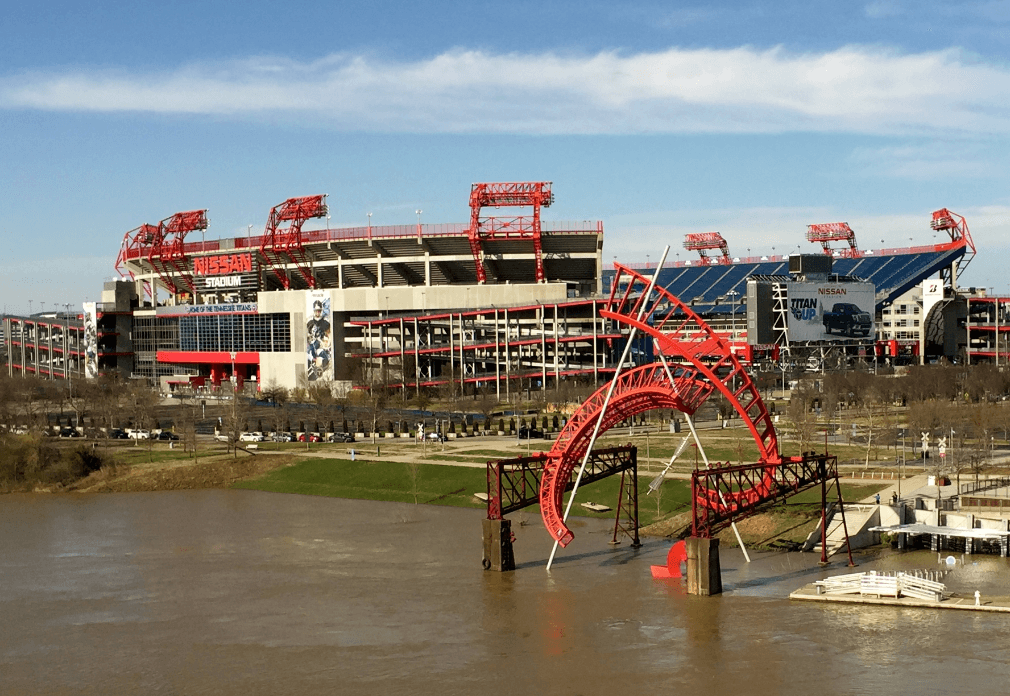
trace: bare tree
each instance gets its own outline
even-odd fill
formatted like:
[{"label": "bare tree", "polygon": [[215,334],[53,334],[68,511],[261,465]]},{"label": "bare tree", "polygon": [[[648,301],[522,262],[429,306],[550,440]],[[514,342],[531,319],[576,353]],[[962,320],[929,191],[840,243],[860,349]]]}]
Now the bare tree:
[{"label": "bare tree", "polygon": [[237,451],[244,425],[249,413],[249,404],[246,398],[234,390],[223,419],[224,432],[229,449],[237,459]]},{"label": "bare tree", "polygon": [[788,417],[793,431],[793,435],[799,446],[801,452],[808,451],[812,448],[814,437],[817,427],[817,419],[811,408],[811,402],[814,395],[809,382],[801,382],[793,392],[788,405]]}]

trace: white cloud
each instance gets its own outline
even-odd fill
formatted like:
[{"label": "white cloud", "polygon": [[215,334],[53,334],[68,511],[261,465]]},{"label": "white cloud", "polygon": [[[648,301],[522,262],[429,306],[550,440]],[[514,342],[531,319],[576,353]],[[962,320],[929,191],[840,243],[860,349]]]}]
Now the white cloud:
[{"label": "white cloud", "polygon": [[913,144],[873,148],[856,148],[849,158],[853,165],[858,166],[866,176],[884,176],[923,181],[955,178],[985,178],[1002,176],[1002,166],[993,159],[998,155],[991,148],[979,143],[932,141],[926,144]]},{"label": "white cloud", "polygon": [[414,132],[605,133],[749,133],[805,131],[893,134],[951,132],[990,134],[1010,131],[1010,70],[966,60],[955,50],[908,54],[852,46],[821,54],[793,54],[781,49],[759,50],[743,47],[734,49],[671,50],[627,55],[615,51],[580,57],[550,53],[493,55],[476,51],[453,51],[417,62],[396,62],[339,54],[311,63],[261,57],[222,65],[191,65],[160,74],[72,71],[61,74],[24,74],[0,79],[0,108],[41,110],[215,115],[238,119],[262,117],[310,120],[346,130]]},{"label": "white cloud", "polygon": [[900,3],[893,0],[877,0],[864,6],[864,12],[866,16],[872,19],[878,19],[898,16],[904,14],[904,9]]}]

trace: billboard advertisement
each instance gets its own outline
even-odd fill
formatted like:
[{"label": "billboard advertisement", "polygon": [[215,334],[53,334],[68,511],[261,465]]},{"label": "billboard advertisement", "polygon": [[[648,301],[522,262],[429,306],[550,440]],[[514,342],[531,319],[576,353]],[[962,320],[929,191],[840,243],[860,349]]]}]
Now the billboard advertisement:
[{"label": "billboard advertisement", "polygon": [[823,341],[827,342],[860,339],[874,340],[875,332],[873,316],[875,309],[875,289],[872,283],[793,282],[788,284],[789,322],[789,342]]},{"label": "billboard advertisement", "polygon": [[333,376],[332,353],[332,320],[330,298],[328,292],[315,290],[306,293],[306,314],[307,318],[306,329],[307,376],[309,381],[326,380],[332,380]]},{"label": "billboard advertisement", "polygon": [[82,304],[84,325],[83,340],[83,348],[85,359],[85,376],[89,379],[98,378],[97,339],[97,302],[87,302]]}]

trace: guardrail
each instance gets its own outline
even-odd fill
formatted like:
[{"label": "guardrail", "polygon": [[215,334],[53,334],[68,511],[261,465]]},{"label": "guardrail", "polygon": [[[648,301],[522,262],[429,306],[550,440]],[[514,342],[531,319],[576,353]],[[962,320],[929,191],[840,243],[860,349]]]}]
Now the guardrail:
[{"label": "guardrail", "polygon": [[960,494],[967,494],[990,489],[1010,486],[1010,477],[1001,477],[997,478],[991,478],[976,482],[965,483],[960,485]]},{"label": "guardrail", "polygon": [[871,572],[842,575],[815,582],[816,594],[858,594],[864,596],[898,598],[904,596],[930,601],[940,601],[947,596],[946,586],[938,580],[944,576],[944,571],[927,571],[921,571],[886,573]]}]

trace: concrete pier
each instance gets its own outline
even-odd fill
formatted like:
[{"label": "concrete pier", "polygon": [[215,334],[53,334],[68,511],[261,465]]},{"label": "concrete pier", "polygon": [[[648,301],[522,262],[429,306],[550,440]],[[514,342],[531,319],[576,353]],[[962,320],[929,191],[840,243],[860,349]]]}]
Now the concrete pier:
[{"label": "concrete pier", "polygon": [[706,538],[690,537],[686,540],[687,561],[686,565],[688,593],[697,595],[708,596],[722,593],[721,570],[719,555],[719,540]]},{"label": "concrete pier", "polygon": [[506,519],[497,520],[485,519],[483,523],[483,567],[487,570],[492,570],[501,572],[515,570],[515,562],[512,543],[513,536],[511,530],[511,522]]}]

